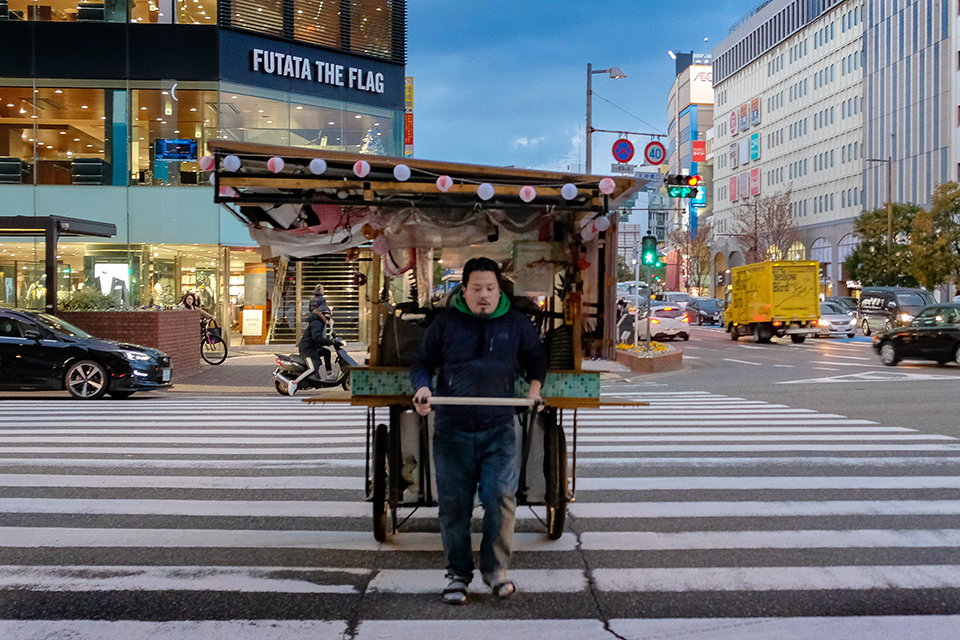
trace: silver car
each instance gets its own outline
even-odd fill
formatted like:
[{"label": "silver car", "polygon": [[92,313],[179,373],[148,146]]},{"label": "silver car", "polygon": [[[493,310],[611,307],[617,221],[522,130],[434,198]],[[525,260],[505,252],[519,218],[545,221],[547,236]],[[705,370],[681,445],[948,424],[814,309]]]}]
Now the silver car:
[{"label": "silver car", "polygon": [[855,313],[844,308],[838,303],[824,300],[820,305],[820,314],[817,337],[842,337],[853,338],[856,334],[856,317]]}]

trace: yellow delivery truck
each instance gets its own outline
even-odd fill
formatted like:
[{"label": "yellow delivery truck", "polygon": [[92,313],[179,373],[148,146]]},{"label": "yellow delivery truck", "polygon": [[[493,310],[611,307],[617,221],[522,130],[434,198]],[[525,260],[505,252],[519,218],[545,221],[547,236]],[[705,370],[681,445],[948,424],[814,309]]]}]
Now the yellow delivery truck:
[{"label": "yellow delivery truck", "polygon": [[731,284],[727,292],[727,303],[724,313],[725,326],[734,341],[744,335],[752,335],[758,344],[769,342],[773,336],[783,337],[789,334],[794,343],[802,343],[808,335],[816,335],[819,316],[819,264],[812,261],[773,261],[731,268]]}]

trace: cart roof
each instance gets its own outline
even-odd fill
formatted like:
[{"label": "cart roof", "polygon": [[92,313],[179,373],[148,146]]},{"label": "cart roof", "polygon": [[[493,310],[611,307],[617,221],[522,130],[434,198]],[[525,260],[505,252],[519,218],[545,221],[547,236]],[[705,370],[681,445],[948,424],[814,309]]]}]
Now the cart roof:
[{"label": "cart roof", "polygon": [[[392,248],[463,246],[489,238],[492,232],[520,239],[537,239],[537,231],[545,222],[558,221],[569,224],[618,208],[645,184],[645,179],[612,178],[612,192],[604,196],[600,191],[601,176],[421,160],[214,140],[209,144],[215,159],[216,202],[224,204],[251,229],[251,236],[272,255],[303,257],[333,252],[368,243],[384,228]],[[487,201],[478,196],[478,187],[485,182],[493,187],[493,195]],[[223,165],[226,156],[237,156],[239,169],[228,172]],[[576,186],[576,195],[568,201],[560,192],[566,183]],[[529,203],[521,199],[521,189],[526,186],[535,188],[535,196]],[[360,178],[353,168],[359,161],[369,164],[369,173]],[[407,180],[398,179],[393,170],[400,164],[410,169]],[[440,176],[449,176],[452,184],[445,192],[437,185]],[[283,160],[283,169],[277,172],[267,162],[276,156]],[[322,173],[316,174],[317,164],[326,165]]]}]

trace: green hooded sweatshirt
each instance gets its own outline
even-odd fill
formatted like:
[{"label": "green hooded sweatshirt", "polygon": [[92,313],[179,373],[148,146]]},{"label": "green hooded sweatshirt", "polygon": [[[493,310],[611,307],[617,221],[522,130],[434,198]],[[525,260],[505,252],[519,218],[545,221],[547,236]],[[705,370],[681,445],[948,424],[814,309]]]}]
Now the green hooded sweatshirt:
[{"label": "green hooded sweatshirt", "polygon": [[[505,314],[510,308],[510,303],[509,299],[505,293],[501,290],[498,304],[494,311],[490,314],[489,319],[497,318]],[[464,298],[462,290],[455,295],[454,302],[454,307],[460,311],[468,315],[476,315],[470,310],[468,305]]]}]

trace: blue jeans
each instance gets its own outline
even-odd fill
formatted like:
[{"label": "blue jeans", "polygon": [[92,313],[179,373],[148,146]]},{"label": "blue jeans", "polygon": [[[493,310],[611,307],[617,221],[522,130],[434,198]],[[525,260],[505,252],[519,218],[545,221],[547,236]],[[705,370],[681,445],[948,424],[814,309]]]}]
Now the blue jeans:
[{"label": "blue jeans", "polygon": [[464,432],[451,425],[437,424],[433,440],[433,451],[438,493],[439,521],[444,551],[448,561],[447,578],[458,578],[469,584],[472,579],[474,567],[471,538],[471,521],[475,495],[478,491],[484,511],[480,552],[480,573],[487,584],[496,584],[506,579],[515,521],[516,498],[519,476],[518,446],[513,421],[477,432]]}]

